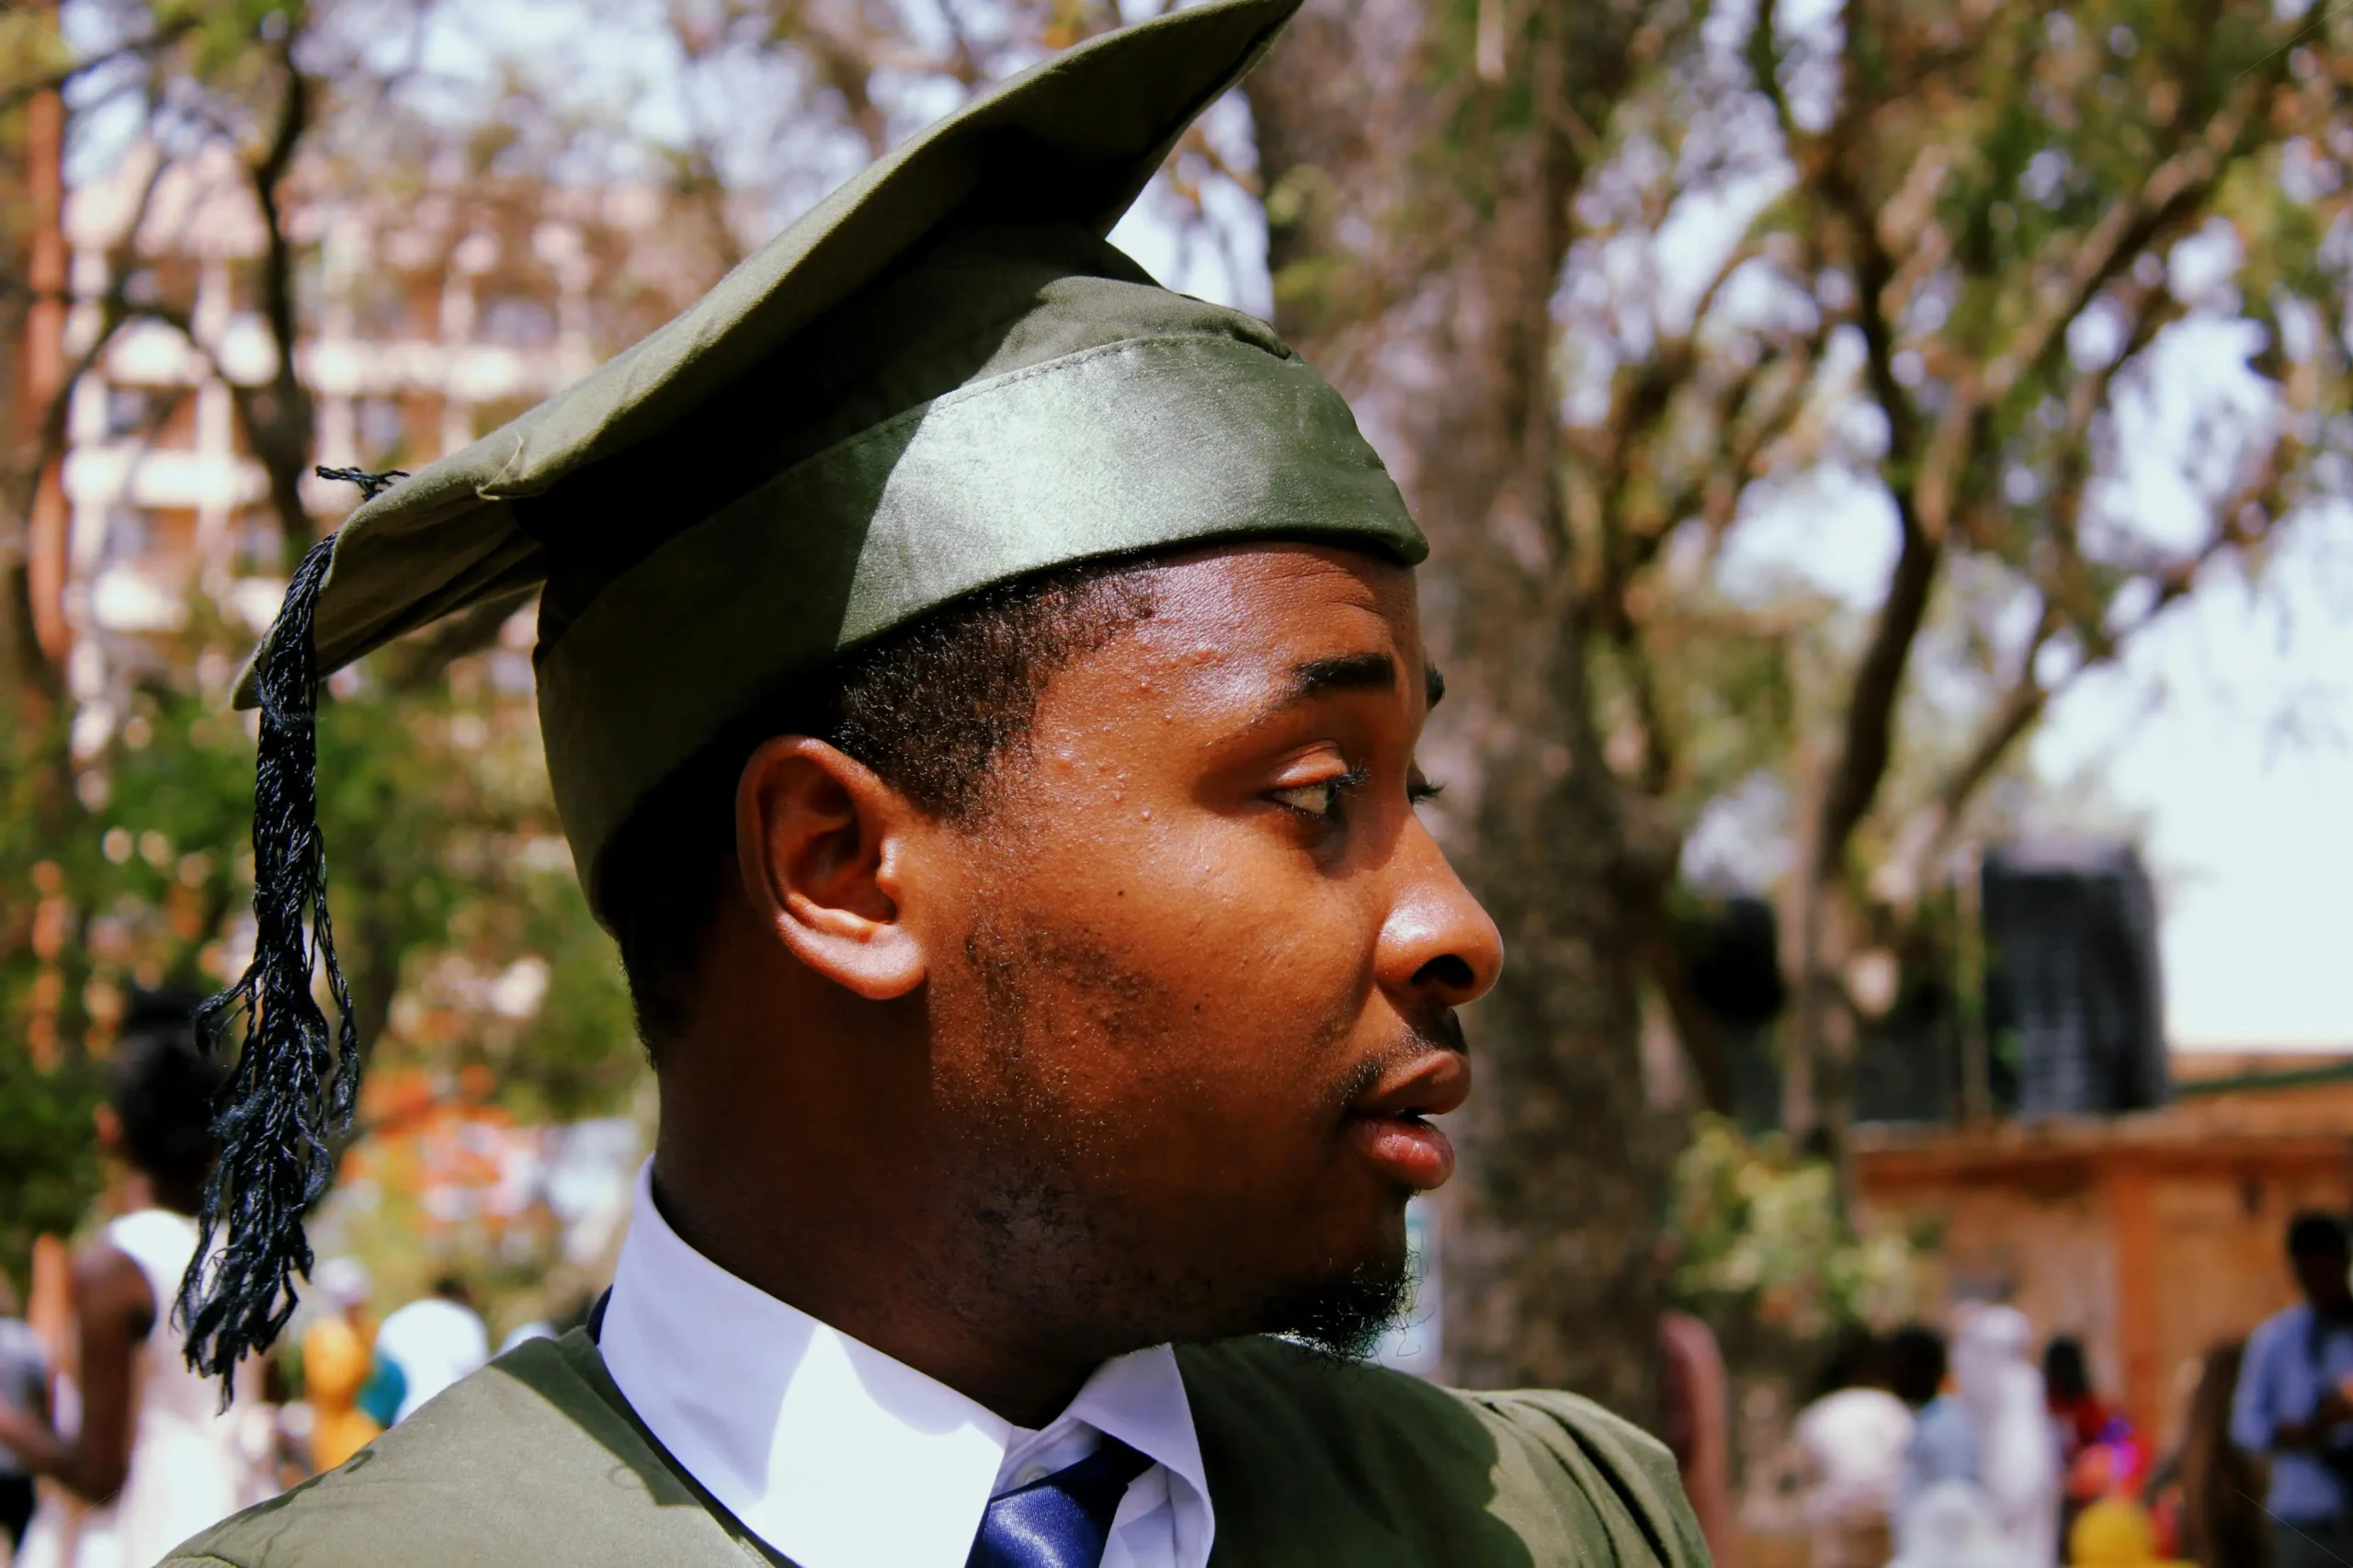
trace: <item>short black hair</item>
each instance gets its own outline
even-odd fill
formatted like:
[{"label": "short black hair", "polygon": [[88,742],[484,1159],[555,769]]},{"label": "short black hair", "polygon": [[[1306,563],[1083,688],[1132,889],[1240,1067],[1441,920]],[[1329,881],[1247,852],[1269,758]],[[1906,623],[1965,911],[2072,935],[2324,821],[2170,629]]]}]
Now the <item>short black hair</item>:
[{"label": "short black hair", "polygon": [[1154,599],[1143,573],[1151,559],[1129,557],[1066,567],[986,589],[912,622],[779,691],[707,745],[642,801],[614,835],[595,869],[600,911],[618,941],[642,1040],[658,1064],[661,1048],[682,1027],[700,952],[735,865],[734,797],[745,763],[764,742],[779,734],[806,734],[826,741],[868,767],[929,815],[963,825],[985,813],[995,765],[1025,743],[1045,687],[1055,673],[1154,614]]},{"label": "short black hair", "polygon": [[1846,1389],[1878,1386],[1887,1376],[1887,1346],[1866,1326],[1856,1324],[1840,1331],[1816,1375],[1810,1397],[1817,1399]]},{"label": "short black hair", "polygon": [[2286,1253],[2291,1260],[2315,1256],[2346,1256],[2353,1248],[2349,1244],[2343,1222],[2334,1215],[2317,1210],[2304,1210],[2294,1215],[2288,1225],[2285,1236]]},{"label": "short black hair", "polygon": [[2043,1375],[2047,1390],[2052,1396],[2067,1401],[2080,1400],[2091,1392],[2089,1368],[2084,1346],[2075,1336],[2063,1335],[2052,1337],[2046,1347],[2043,1358]]},{"label": "short black hair", "polygon": [[1917,1323],[1902,1325],[1889,1335],[1885,1347],[1885,1360],[1892,1392],[1907,1403],[1916,1406],[1926,1404],[1938,1393],[1947,1372],[1947,1349],[1944,1336],[1933,1328]]},{"label": "short black hair", "polygon": [[194,992],[136,993],[127,1009],[109,1073],[108,1100],[119,1128],[126,1158],[161,1184],[187,1187],[202,1181],[218,1152],[211,1124],[226,1073],[205,1057],[197,1043],[195,1019],[201,999]]}]

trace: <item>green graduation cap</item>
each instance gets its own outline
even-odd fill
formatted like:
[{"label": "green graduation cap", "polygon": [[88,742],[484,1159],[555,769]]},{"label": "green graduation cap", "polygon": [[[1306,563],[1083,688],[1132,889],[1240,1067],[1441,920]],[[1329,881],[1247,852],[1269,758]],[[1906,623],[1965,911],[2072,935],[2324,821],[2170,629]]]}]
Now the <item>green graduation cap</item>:
[{"label": "green graduation cap", "polygon": [[[1070,563],[1232,538],[1325,539],[1418,562],[1427,547],[1344,402],[1258,320],[1164,290],[1105,239],[1191,120],[1262,55],[1300,0],[1219,0],[1092,40],[1018,76],[878,162],[797,221],[679,316],[569,389],[472,445],[372,496],[305,559],[238,695],[263,710],[255,825],[256,959],[210,1010],[214,1029],[246,1020],[204,1221],[227,1232],[223,1248],[201,1247],[182,1290],[190,1362],[218,1374],[274,1338],[291,1309],[291,1274],[310,1267],[301,1215],[324,1192],[357,1096],[357,1047],[328,922],[313,787],[314,700],[324,676],[401,635],[488,598],[540,585],[538,698],[554,798],[593,906],[601,853],[637,803],[731,723],[845,652],[990,585]],[[310,991],[314,960],[324,961],[341,1017],[335,1040]]]}]

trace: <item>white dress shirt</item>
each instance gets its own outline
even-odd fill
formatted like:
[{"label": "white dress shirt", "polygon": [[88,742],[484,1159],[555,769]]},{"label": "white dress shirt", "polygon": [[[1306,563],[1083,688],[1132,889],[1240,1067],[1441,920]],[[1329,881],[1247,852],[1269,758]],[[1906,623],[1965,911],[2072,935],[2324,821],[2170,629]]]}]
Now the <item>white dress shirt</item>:
[{"label": "white dress shirt", "polygon": [[1081,1460],[1108,1434],[1154,1461],[1128,1488],[1114,1520],[1102,1568],[1206,1568],[1214,1523],[1188,1403],[1173,1352],[1165,1346],[1121,1356],[1100,1366],[1063,1414],[1040,1432],[1017,1427],[965,1396],[733,1277],[682,1242],[652,1201],[649,1163],[638,1177],[633,1212],[599,1335],[606,1368],[641,1420],[706,1490],[762,1540],[802,1568],[964,1568],[989,1499]]}]

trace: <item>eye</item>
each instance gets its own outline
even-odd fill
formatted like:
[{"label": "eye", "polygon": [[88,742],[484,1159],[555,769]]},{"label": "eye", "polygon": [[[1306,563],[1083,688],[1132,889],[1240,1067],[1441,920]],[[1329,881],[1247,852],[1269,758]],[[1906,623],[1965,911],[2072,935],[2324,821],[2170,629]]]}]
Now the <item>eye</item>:
[{"label": "eye", "polygon": [[1365,769],[1359,767],[1314,783],[1290,787],[1271,791],[1269,798],[1289,809],[1324,822],[1336,820],[1341,814],[1344,797],[1349,791],[1365,784],[1369,777]]}]

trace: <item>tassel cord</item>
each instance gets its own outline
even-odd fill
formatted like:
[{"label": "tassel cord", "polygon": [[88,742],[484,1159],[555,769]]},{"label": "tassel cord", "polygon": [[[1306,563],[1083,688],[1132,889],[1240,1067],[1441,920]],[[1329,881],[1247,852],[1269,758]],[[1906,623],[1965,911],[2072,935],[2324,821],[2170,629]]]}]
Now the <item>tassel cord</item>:
[{"label": "tassel cord", "polygon": [[[227,1050],[233,1022],[242,1022],[242,1044],[213,1122],[222,1151],[203,1194],[199,1244],[182,1282],[175,1317],[186,1334],[190,1368],[221,1379],[225,1407],[236,1362],[272,1345],[294,1310],[296,1274],[307,1278],[314,1259],[302,1223],[331,1181],[337,1150],[352,1125],[359,1075],[354,1006],[335,950],[316,795],[316,713],[319,684],[312,617],[335,546],[332,536],[311,548],[297,568],[256,665],[261,710],[253,834],[255,954],[244,975],[203,1006],[198,1033],[209,1055]],[[313,990],[313,973],[323,964],[337,1017],[334,1039]]]}]

